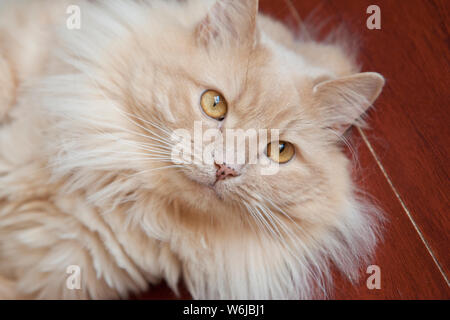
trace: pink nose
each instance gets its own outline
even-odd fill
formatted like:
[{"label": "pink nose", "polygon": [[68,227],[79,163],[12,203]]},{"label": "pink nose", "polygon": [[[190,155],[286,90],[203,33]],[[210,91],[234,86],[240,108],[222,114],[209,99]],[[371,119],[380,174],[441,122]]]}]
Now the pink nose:
[{"label": "pink nose", "polygon": [[223,180],[229,177],[233,177],[238,176],[238,173],[233,169],[229,167],[224,164],[219,164],[215,163],[216,169],[217,167],[216,176],[216,182],[222,180]]}]

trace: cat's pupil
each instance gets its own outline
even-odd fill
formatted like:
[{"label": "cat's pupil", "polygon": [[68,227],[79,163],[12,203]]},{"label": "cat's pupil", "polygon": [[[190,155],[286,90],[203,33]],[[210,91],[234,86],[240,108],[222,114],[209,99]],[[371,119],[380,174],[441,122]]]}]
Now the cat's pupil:
[{"label": "cat's pupil", "polygon": [[285,148],[285,144],[284,143],[280,143],[279,146],[279,153],[281,154],[283,152]]}]

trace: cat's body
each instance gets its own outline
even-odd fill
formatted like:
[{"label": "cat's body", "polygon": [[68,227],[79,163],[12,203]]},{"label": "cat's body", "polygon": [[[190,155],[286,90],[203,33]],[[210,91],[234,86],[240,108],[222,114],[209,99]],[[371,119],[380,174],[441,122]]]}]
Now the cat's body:
[{"label": "cat's body", "polygon": [[[359,263],[369,257],[376,241],[376,222],[371,207],[356,200],[350,177],[348,161],[340,151],[337,137],[326,128],[350,125],[378,95],[383,84],[382,78],[375,74],[352,75],[359,70],[340,46],[295,41],[287,28],[261,15],[254,24],[256,1],[219,1],[218,5],[208,1],[156,1],[101,1],[99,5],[81,2],[81,30],[66,30],[67,6],[63,1],[13,1],[11,7],[0,9],[0,296],[31,298],[116,298],[146,290],[149,284],[165,279],[173,289],[182,278],[194,298],[307,298],[320,296],[327,281],[330,261],[351,278],[357,278]],[[194,121],[203,120],[207,129],[218,124],[197,110],[199,96],[206,89],[218,89],[227,98],[230,110],[222,125],[228,128],[280,128],[284,139],[297,143],[297,157],[280,167],[276,175],[263,177],[250,167],[241,168],[240,175],[207,187],[216,172],[214,165],[196,164],[189,167],[157,169],[171,164],[161,158],[150,161],[148,152],[163,155],[172,131],[181,128],[192,130]],[[73,291],[67,287],[67,268],[72,265],[81,267],[81,288]],[[336,99],[354,109],[335,113],[328,109]],[[269,211],[274,214],[256,222],[251,216]],[[331,97],[341,85],[348,91],[335,99]],[[260,225],[269,225],[276,235],[263,231]]]}]

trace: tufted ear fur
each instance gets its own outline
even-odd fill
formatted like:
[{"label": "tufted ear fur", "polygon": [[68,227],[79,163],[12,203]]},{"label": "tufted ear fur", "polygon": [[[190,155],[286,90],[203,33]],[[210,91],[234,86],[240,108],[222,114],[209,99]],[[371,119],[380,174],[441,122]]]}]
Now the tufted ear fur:
[{"label": "tufted ear fur", "polygon": [[333,128],[340,134],[342,134],[361,117],[374,102],[381,92],[385,82],[384,78],[380,74],[372,72],[366,72],[331,80],[324,81],[316,85],[313,90],[314,97],[318,108],[321,119],[325,122],[325,126]]},{"label": "tufted ear fur", "polygon": [[218,44],[239,46],[246,45],[253,45],[256,39],[256,20],[258,9],[258,0],[217,0],[210,10],[208,14],[200,23],[195,30],[198,43],[206,46],[214,43]]}]

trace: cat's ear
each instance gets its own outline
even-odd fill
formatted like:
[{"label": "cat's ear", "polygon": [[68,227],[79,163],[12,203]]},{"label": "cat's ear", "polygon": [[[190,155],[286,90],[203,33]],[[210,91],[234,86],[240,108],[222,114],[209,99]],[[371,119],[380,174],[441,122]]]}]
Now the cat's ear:
[{"label": "cat's ear", "polygon": [[318,106],[318,110],[321,120],[325,121],[326,126],[335,130],[338,134],[342,134],[363,115],[376,99],[381,92],[385,82],[384,77],[377,73],[371,72],[366,72],[331,80],[324,81],[314,86],[313,90],[314,98]]},{"label": "cat's ear", "polygon": [[253,45],[256,39],[256,20],[258,9],[258,0],[217,0],[208,13],[208,14],[199,24],[196,28],[195,33],[196,39],[199,44],[208,46],[212,43],[226,45],[235,45],[239,46],[246,45]]}]

